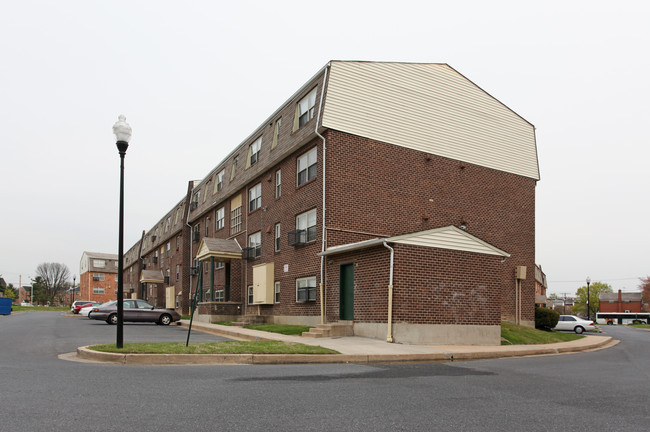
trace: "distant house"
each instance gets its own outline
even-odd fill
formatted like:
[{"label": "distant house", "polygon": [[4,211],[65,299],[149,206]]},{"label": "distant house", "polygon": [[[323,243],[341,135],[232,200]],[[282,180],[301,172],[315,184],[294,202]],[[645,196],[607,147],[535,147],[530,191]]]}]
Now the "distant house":
[{"label": "distant house", "polygon": [[601,293],[599,296],[599,312],[620,312],[629,313],[642,312],[642,292],[629,292],[623,293],[620,289],[617,293]]},{"label": "distant house", "polygon": [[542,266],[535,264],[535,307],[547,307],[547,299],[546,294],[547,286],[546,275],[542,270]]},{"label": "distant house", "polygon": [[76,294],[77,300],[88,300],[102,303],[108,301],[116,299],[118,264],[118,258],[117,254],[113,254],[89,252],[83,252],[80,262],[80,271],[79,290]]}]

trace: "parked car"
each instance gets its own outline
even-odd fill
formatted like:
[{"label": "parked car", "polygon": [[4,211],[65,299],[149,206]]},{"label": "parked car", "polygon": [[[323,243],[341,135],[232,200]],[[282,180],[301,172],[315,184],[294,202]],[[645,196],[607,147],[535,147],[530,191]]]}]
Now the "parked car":
[{"label": "parked car", "polygon": [[555,330],[573,331],[579,335],[585,331],[596,331],[597,329],[592,320],[586,320],[576,316],[570,315],[561,315],[558,322],[554,329]]},{"label": "parked car", "polygon": [[[143,300],[135,299],[123,300],[123,322],[153,322],[160,325],[168,325],[181,319],[181,315],[174,310],[161,308],[157,308]],[[104,320],[109,324],[117,324],[117,302],[110,302],[91,310],[89,318],[99,320]]]},{"label": "parked car", "polygon": [[20,306],[29,307],[33,306],[32,304],[24,301],[22,302],[21,302]]},{"label": "parked car", "polygon": [[97,308],[97,307],[101,306],[101,303],[92,303],[82,307],[79,311],[79,315],[82,316],[89,316],[89,314],[93,308]]},{"label": "parked car", "polygon": [[71,307],[71,312],[74,314],[78,314],[81,308],[85,306],[89,305],[93,303],[92,301],[79,300],[75,301],[74,301]]}]

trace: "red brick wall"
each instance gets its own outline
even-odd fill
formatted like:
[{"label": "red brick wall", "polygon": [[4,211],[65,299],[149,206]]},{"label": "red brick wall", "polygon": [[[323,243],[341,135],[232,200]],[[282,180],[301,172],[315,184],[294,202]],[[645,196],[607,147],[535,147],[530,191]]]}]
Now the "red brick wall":
[{"label": "red brick wall", "polygon": [[527,266],[527,277],[522,284],[522,320],[534,320],[535,208],[535,180],[528,178],[375,141],[329,129],[327,133],[327,205],[328,247],[380,236],[391,236],[445,226],[465,224],[469,233],[511,254],[500,268],[501,312],[505,320],[514,318],[514,268],[519,265]]},{"label": "red brick wall", "polygon": [[[115,279],[117,273],[110,273],[98,271],[91,271],[80,275],[79,285],[80,289],[75,298],[75,300],[88,300],[101,303],[116,299],[117,282]],[[93,274],[98,274],[103,272],[104,276],[104,281],[97,281],[93,280]],[[99,288],[104,288],[104,294],[94,294],[92,289],[96,287]]]},{"label": "red brick wall", "polygon": [[[501,257],[481,254],[396,244],[394,260],[393,322],[406,322],[416,324],[498,325],[500,321],[499,305],[501,300],[500,287],[500,277]],[[327,272],[327,314],[330,321],[338,321],[339,307],[339,272],[341,264],[354,262],[354,322],[387,322],[390,251],[384,247],[374,247],[370,249],[345,254],[328,259]]]}]

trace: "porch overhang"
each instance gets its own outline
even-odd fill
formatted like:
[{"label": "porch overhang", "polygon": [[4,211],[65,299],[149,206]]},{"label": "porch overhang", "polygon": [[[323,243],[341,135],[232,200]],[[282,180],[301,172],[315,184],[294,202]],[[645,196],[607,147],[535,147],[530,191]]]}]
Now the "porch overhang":
[{"label": "porch overhang", "polygon": [[161,270],[143,270],[140,279],[140,283],[164,283],[164,279],[163,274]]},{"label": "porch overhang", "polygon": [[196,260],[203,261],[210,258],[214,258],[218,262],[228,262],[232,259],[242,259],[242,249],[235,239],[202,238],[196,256]]},{"label": "porch overhang", "polygon": [[319,256],[326,256],[339,254],[358,250],[382,245],[383,243],[404,244],[410,245],[455,250],[501,256],[505,258],[510,256],[510,254],[454,226],[447,226],[429,230],[390,237],[369,239],[359,242],[335,246],[329,248],[322,252],[318,253]]}]

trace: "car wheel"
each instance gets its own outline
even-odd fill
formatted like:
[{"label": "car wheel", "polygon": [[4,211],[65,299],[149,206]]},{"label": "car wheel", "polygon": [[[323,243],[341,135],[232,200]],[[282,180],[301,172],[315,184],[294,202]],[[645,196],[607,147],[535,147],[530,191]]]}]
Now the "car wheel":
[{"label": "car wheel", "polygon": [[168,314],[164,314],[160,316],[159,323],[162,325],[169,325],[172,321],[172,317]]},{"label": "car wheel", "polygon": [[108,324],[112,324],[114,325],[118,323],[118,319],[117,314],[113,313],[108,316],[107,321]]},{"label": "car wheel", "polygon": [[576,334],[582,334],[584,332],[584,328],[580,326],[576,326],[574,330]]}]

